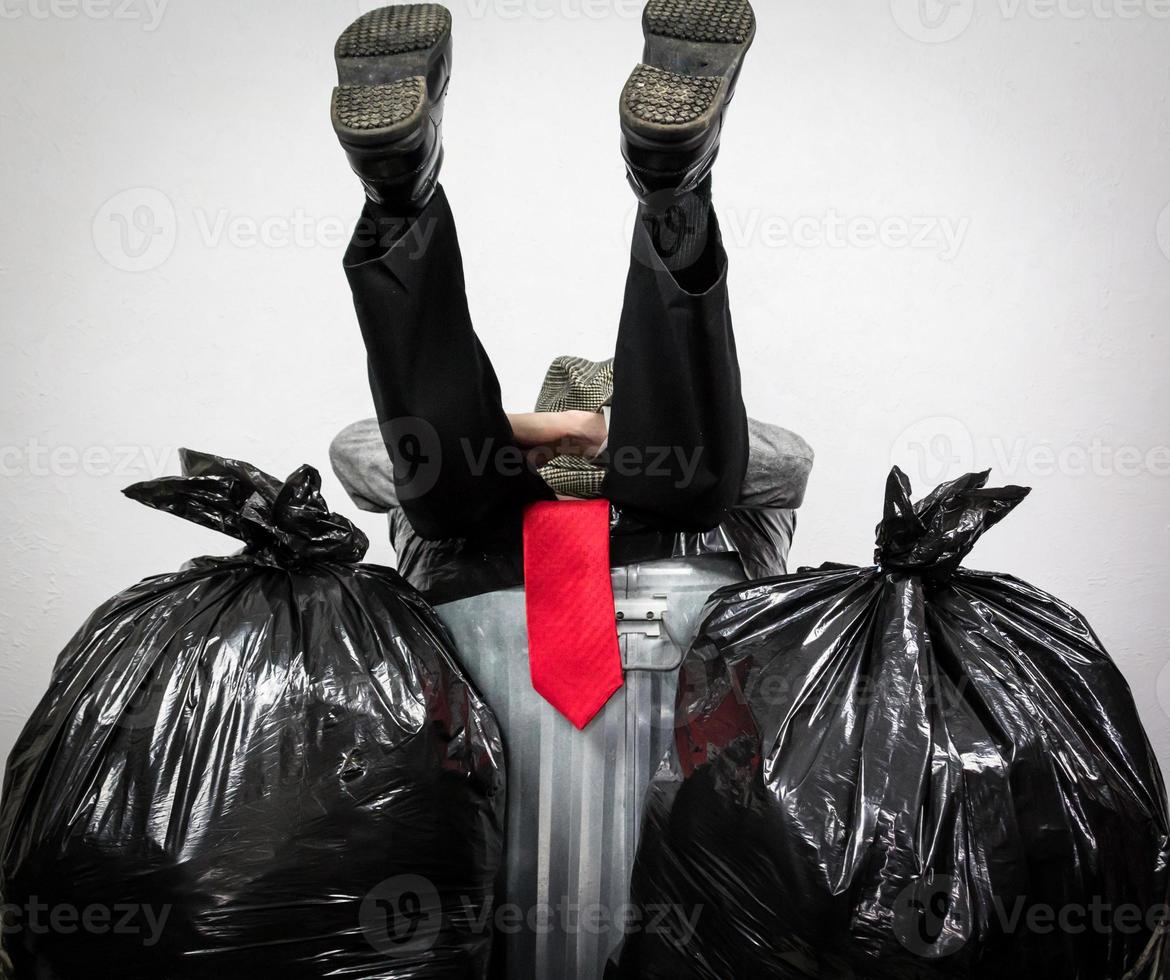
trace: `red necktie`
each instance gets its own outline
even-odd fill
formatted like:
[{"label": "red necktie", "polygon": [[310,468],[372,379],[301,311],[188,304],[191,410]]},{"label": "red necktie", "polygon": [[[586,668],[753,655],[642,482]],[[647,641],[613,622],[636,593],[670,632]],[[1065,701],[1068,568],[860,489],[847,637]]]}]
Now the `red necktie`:
[{"label": "red necktie", "polygon": [[578,728],[583,730],[623,684],[622,662],[617,634],[609,549],[609,503],[603,500],[539,502],[528,507],[524,517],[524,545],[530,666],[533,688]]}]

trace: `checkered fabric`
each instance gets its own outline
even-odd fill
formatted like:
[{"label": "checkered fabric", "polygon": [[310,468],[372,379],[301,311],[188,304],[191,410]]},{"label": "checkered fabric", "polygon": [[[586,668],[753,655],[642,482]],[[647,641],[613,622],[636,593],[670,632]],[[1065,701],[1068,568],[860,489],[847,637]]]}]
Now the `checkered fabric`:
[{"label": "checkered fabric", "polygon": [[[613,359],[597,362],[582,358],[563,356],[555,359],[548,371],[536,404],[536,412],[581,411],[599,412],[613,402]],[[557,494],[588,500],[599,497],[606,470],[592,460],[577,456],[560,456],[541,468],[540,475]]]}]

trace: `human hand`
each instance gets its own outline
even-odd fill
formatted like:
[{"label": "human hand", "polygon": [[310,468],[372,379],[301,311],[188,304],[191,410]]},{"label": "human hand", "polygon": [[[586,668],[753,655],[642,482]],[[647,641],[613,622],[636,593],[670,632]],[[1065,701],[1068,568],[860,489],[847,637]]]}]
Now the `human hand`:
[{"label": "human hand", "polygon": [[508,415],[517,445],[528,451],[529,460],[536,466],[542,466],[558,456],[567,455],[595,458],[599,454],[608,437],[605,416],[600,412],[565,411],[545,413],[529,413]]}]

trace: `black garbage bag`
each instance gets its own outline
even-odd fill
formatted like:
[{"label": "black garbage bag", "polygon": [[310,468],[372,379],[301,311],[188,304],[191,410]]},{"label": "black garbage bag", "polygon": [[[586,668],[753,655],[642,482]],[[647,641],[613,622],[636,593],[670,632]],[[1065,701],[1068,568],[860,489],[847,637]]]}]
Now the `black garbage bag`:
[{"label": "black garbage bag", "polygon": [[1161,980],[1170,968],[1165,925],[1169,850],[1164,783],[1126,683],[1086,622],[1072,608],[1012,577],[958,568],[980,535],[1016,507],[1028,490],[983,490],[988,474],[960,479],[913,506],[905,476],[891,475],[875,568],[832,566],[716,593],[684,668],[673,757],[663,764],[652,789],[631,888],[644,929],[627,937],[618,975],[630,978],[893,980]]},{"label": "black garbage bag", "polygon": [[492,937],[483,920],[501,859],[504,782],[500,736],[494,720],[454,661],[446,632],[427,603],[392,570],[359,564],[369,543],[358,529],[325,507],[316,470],[303,466],[283,484],[246,464],[185,451],[184,475],[127,489],[131,498],[240,538],[248,547],[234,557],[196,559],[178,573],[147,579],[100,607],[58,659],[51,687],[11,754],[0,812],[0,902],[5,918],[3,944],[19,980],[223,978],[361,978],[365,980],[486,977]]}]

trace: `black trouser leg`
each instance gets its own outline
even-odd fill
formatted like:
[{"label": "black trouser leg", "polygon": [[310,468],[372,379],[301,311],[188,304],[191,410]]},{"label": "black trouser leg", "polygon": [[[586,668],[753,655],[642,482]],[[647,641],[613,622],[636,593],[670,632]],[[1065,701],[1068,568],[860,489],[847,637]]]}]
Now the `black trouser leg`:
[{"label": "black trouser leg", "polygon": [[467,305],[462,261],[453,216],[441,186],[428,206],[388,245],[370,234],[386,222],[369,203],[344,261],[367,351],[371,387],[384,438],[394,465],[396,487],[406,516],[421,537],[431,540],[477,536],[517,517],[526,503],[554,496],[515,445],[495,372],[473,329]]},{"label": "black trouser leg", "polygon": [[739,499],[748,460],[748,428],[727,292],[727,260],[714,212],[710,213],[707,250],[691,268],[671,272],[651,240],[652,221],[637,221],[615,362],[615,388],[610,431],[608,471],[603,490],[608,499],[646,523],[668,530],[704,531],[718,526]]}]

